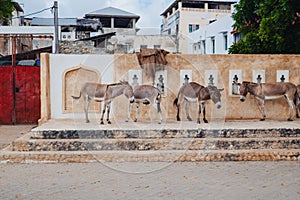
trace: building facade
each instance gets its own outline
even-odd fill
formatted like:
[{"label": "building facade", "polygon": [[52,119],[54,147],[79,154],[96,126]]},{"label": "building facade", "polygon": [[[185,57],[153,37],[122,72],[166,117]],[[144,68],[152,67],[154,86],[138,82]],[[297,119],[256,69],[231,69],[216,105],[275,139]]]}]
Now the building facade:
[{"label": "building facade", "polygon": [[210,23],[214,21],[229,15],[233,12],[233,6],[238,0],[176,0],[160,15],[164,18],[161,27],[161,34],[166,35],[176,35],[176,45],[177,53],[188,53],[189,39],[189,33],[200,29],[204,27]]},{"label": "building facade", "polygon": [[191,54],[228,54],[229,47],[240,39],[240,35],[231,29],[234,22],[231,16],[228,15],[209,24],[200,29],[193,32],[189,33],[188,40],[188,53]]}]

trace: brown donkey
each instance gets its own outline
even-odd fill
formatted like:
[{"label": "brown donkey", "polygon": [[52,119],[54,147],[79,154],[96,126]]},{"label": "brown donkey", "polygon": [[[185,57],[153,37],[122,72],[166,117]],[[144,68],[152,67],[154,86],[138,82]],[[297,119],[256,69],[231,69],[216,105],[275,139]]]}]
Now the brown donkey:
[{"label": "brown donkey", "polygon": [[237,84],[240,86],[240,101],[244,102],[248,93],[252,95],[258,100],[259,100],[262,112],[262,116],[261,121],[264,121],[266,117],[265,106],[265,100],[269,100],[276,99],[283,97],[285,97],[290,107],[290,116],[287,121],[293,121],[295,117],[295,102],[298,95],[297,94],[297,90],[296,86],[292,83],[287,82],[267,83],[257,83],[247,82],[245,81]]},{"label": "brown donkey", "polygon": [[198,102],[198,112],[197,123],[200,123],[200,119],[201,107],[202,104],[203,114],[203,120],[205,123],[209,123],[208,122],[206,118],[206,101],[210,99],[215,103],[218,109],[221,108],[221,93],[219,93],[225,89],[218,89],[217,87],[213,86],[208,86],[206,87],[199,84],[195,82],[189,82],[191,83],[184,84],[180,89],[176,99],[175,99],[173,104],[177,107],[177,121],[180,121],[180,117],[179,115],[180,111],[180,107],[186,100],[185,113],[186,111],[186,116],[189,121],[193,121],[192,120],[189,114],[189,106],[190,102]]},{"label": "brown donkey", "polygon": [[157,111],[159,115],[160,119],[159,124],[162,122],[162,115],[160,106],[161,98],[161,92],[156,87],[149,85],[141,85],[139,86],[135,86],[134,89],[134,102],[130,102],[130,106],[128,114],[127,123],[129,120],[131,111],[132,111],[133,104],[135,101],[136,105],[136,116],[134,120],[134,122],[137,122],[138,114],[139,107],[140,103],[147,104],[152,104],[152,105]]},{"label": "brown donkey", "polygon": [[120,83],[107,84],[89,83],[85,83],[81,89],[80,94],[78,97],[74,96],[71,97],[74,99],[78,99],[83,95],[85,103],[84,108],[86,120],[87,124],[89,121],[88,116],[88,112],[89,104],[92,99],[96,101],[100,102],[104,101],[104,103],[100,124],[104,124],[103,121],[104,115],[107,107],[107,120],[108,124],[111,124],[111,121],[109,119],[110,108],[112,100],[117,97],[123,94],[131,101],[129,102],[134,102],[134,98],[132,86],[128,84],[129,83],[124,81],[120,81]]}]

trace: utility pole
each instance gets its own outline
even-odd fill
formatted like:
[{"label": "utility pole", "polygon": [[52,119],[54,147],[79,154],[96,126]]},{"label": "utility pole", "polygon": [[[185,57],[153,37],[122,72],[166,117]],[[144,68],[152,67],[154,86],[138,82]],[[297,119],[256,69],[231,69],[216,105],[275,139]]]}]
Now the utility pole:
[{"label": "utility pole", "polygon": [[59,53],[59,44],[58,40],[59,42],[58,31],[58,2],[56,1],[54,1],[54,7],[53,5],[54,13],[54,20],[55,36],[55,52],[54,52],[55,54]]}]

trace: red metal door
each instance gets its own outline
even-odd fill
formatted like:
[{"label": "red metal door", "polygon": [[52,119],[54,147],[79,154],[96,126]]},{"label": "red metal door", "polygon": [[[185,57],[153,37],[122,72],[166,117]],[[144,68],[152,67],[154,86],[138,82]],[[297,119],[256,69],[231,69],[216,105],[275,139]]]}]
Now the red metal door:
[{"label": "red metal door", "polygon": [[13,124],[13,114],[14,108],[13,104],[14,100],[13,84],[13,79],[12,66],[0,66],[0,124]]},{"label": "red metal door", "polygon": [[16,124],[27,124],[36,123],[40,117],[40,68],[36,66],[16,66],[15,91],[15,115]]},{"label": "red metal door", "polygon": [[[40,116],[40,68],[36,66],[16,66],[15,71],[15,84],[13,84],[13,70],[11,66],[0,66],[0,124],[36,124]],[[15,85],[15,88],[12,87]]]}]

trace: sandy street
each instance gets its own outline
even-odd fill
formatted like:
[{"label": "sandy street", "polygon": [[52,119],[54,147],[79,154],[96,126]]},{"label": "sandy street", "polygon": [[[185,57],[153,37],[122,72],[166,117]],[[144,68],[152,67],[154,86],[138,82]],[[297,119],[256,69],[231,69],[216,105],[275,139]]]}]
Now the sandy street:
[{"label": "sandy street", "polygon": [[88,163],[82,164],[78,163],[60,164],[4,164],[0,165],[0,198],[3,199],[244,199],[271,199],[275,200],[288,199],[300,199],[300,162],[224,162],[176,163],[98,163]]}]

